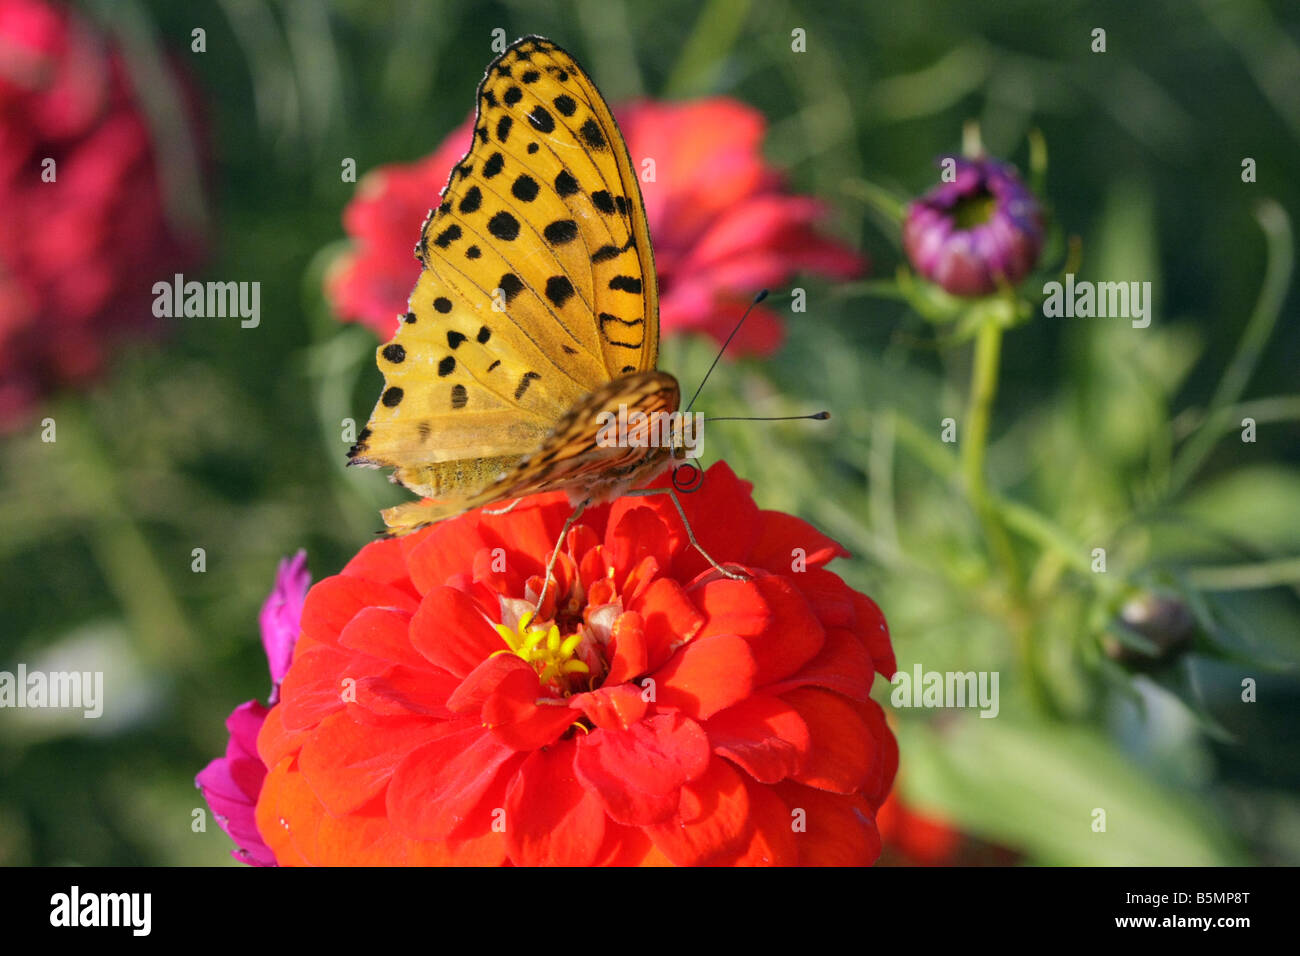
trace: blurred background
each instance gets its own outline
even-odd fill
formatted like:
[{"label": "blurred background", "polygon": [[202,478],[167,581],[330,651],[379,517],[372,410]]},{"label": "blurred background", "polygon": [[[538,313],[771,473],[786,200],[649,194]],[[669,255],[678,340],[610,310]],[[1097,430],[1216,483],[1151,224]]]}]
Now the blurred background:
[{"label": "blurred background", "polygon": [[[575,54],[611,102],[731,97],[766,118],[761,154],[791,193],[820,199],[819,234],[867,257],[866,277],[836,281],[828,268],[773,288],[769,308],[784,337],[723,362],[701,400],[709,415],[834,412],[831,423],[713,425],[706,451],[754,483],[758,504],[802,514],[854,552],[833,567],[886,611],[901,669],[1000,672],[1000,716],[987,721],[971,710],[890,710],[903,755],[896,796],[884,818],[887,863],[1300,864],[1300,349],[1288,222],[1300,211],[1300,8],[1283,0],[836,3],[564,1],[522,3],[105,0],[70,6],[0,0],[0,602],[0,670],[104,670],[108,705],[98,721],[58,711],[0,710],[0,864],[226,864],[231,842],[214,824],[194,834],[195,774],[226,747],[225,716],[270,688],[256,622],[280,559],[304,548],[315,580],[336,572],[379,528],[378,508],[410,497],[374,472],[346,472],[347,418],[363,426],[380,388],[373,330],[325,288],[363,241],[342,216],[362,191],[345,173],[425,160],[466,117],[495,38],[541,33]],[[894,281],[905,261],[890,203],[925,193],[973,119],[989,152],[1028,170],[1032,143],[1046,146],[1041,191],[1059,238],[1043,259],[1058,270],[1074,248],[1080,278],[1151,281],[1156,303],[1148,330],[1118,320],[1031,318],[1006,332],[988,453],[989,482],[1010,547],[998,551],[956,485],[954,447],[939,441],[941,419],[963,416],[972,345],[916,315]],[[260,326],[241,329],[238,318],[154,318],[152,285],[180,271],[187,279],[260,282]],[[693,387],[717,350],[714,338],[668,327],[660,365]],[[396,243],[409,251],[419,225],[399,220]],[[1134,601],[1168,612],[1140,627]],[[58,159],[57,182],[41,182],[44,157]],[[1094,547],[1107,548],[1106,574],[1090,569]],[[1257,441],[1240,441],[1245,416],[1258,420]],[[1094,808],[1106,809],[1107,832],[1093,832]]]}]

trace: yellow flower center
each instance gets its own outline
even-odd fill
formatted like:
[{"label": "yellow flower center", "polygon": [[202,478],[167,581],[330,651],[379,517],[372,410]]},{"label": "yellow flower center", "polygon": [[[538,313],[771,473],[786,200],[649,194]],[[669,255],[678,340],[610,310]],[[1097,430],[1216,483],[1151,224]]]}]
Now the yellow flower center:
[{"label": "yellow flower center", "polygon": [[582,661],[574,659],[574,653],[582,638],[582,633],[577,633],[562,639],[558,625],[552,623],[550,627],[530,627],[535,612],[527,612],[520,618],[516,631],[504,625],[496,625],[497,630],[512,652],[531,665],[537,671],[541,684],[560,683],[569,675],[577,673],[584,674],[590,673],[588,665]]}]

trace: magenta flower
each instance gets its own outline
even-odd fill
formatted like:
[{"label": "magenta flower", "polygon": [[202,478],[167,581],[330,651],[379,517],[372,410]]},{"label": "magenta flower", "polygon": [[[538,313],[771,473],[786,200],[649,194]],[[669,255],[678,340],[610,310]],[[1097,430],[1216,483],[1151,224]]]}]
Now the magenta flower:
[{"label": "magenta flower", "polygon": [[1021,182],[1013,166],[985,157],[976,159],[956,158],[955,181],[942,183],[909,205],[903,226],[903,245],[916,271],[953,295],[978,296],[993,292],[1001,284],[1017,284],[1035,267],[1044,240],[1044,215],[1038,200]]},{"label": "magenta flower", "polygon": [[[211,808],[218,824],[237,845],[231,856],[244,863],[256,866],[275,866],[277,860],[262,839],[255,822],[255,808],[267,770],[257,752],[257,738],[270,708],[252,699],[238,706],[226,721],[230,736],[224,757],[214,759],[196,778],[196,784]],[[298,637],[303,604],[310,584],[305,551],[299,551],[294,557],[280,561],[273,590],[264,603],[260,616],[263,646],[267,655],[272,682],[269,702],[272,707],[278,700],[280,683],[289,667]]]},{"label": "magenta flower", "polygon": [[301,550],[292,558],[282,559],[278,567],[275,586],[263,605],[259,618],[262,639],[273,684],[269,702],[272,706],[278,701],[279,685],[290,665],[298,635],[303,605],[311,580],[306,564],[306,550]]}]

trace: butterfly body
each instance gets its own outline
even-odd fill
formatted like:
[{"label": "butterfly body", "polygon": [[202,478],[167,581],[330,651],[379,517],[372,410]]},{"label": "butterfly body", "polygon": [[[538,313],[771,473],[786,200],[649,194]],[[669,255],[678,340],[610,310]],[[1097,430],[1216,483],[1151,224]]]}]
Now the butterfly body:
[{"label": "butterfly body", "polygon": [[423,268],[396,336],[377,351],[386,384],[368,424],[349,454],[349,464],[394,468],[393,479],[431,501],[409,503],[383,512],[391,533],[400,534],[482,505],[544,491],[565,490],[575,504],[612,498],[650,480],[668,465],[671,451],[661,445],[600,443],[598,438],[605,413],[676,413],[681,395],[675,378],[655,370],[658,351],[658,300],[650,238],[638,182],[618,127],[604,99],[573,58],[548,40],[528,36],[509,47],[488,69],[479,87],[473,146],[454,170],[415,247]]}]

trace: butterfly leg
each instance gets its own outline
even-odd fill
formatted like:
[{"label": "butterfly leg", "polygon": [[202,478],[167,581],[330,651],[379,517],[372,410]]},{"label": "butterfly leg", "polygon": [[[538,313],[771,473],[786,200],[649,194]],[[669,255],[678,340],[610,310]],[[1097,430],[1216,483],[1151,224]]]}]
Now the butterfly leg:
[{"label": "butterfly leg", "polygon": [[490,509],[484,508],[482,512],[484,514],[496,516],[507,514],[510,512],[522,502],[523,498],[517,498],[510,504],[503,508],[495,509]]},{"label": "butterfly leg", "polygon": [[664,488],[644,489],[629,491],[624,494],[629,497],[643,497],[658,494],[667,494],[673,503],[681,519],[690,544],[699,552],[712,567],[727,578],[740,581],[749,580],[746,575],[733,573],[727,570],[713,559],[700,545],[695,538],[693,531],[673,487]]},{"label": "butterfly leg", "polygon": [[537,613],[540,614],[549,586],[553,569],[558,559],[558,555],[569,530],[583,513],[592,499],[586,499],[580,504],[566,521],[560,534],[546,567],[543,588],[537,602]]}]

